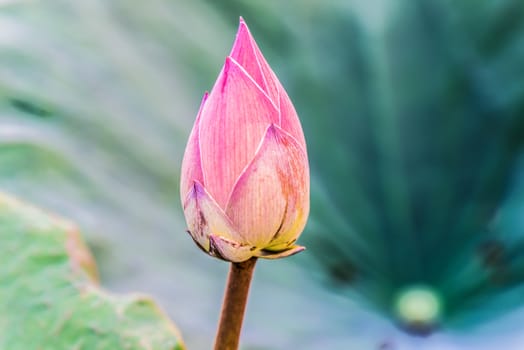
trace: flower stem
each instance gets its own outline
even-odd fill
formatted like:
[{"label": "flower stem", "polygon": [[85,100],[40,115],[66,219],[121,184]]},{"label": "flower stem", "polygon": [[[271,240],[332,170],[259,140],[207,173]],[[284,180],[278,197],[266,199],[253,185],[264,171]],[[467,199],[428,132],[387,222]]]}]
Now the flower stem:
[{"label": "flower stem", "polygon": [[251,281],[255,265],[257,258],[252,258],[246,261],[238,263],[231,263],[228,279],[223,302],[220,321],[216,337],[214,350],[238,350],[240,334]]}]

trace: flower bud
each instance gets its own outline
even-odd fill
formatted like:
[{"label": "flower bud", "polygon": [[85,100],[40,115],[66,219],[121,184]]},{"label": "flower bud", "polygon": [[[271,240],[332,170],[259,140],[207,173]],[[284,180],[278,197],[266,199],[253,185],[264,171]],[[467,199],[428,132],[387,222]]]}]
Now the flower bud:
[{"label": "flower bud", "polygon": [[199,247],[212,256],[232,262],[242,262],[252,257],[277,258],[293,255],[305,248],[294,244],[303,230],[309,213],[309,169],[304,136],[297,114],[287,94],[266,61],[242,19],[240,19],[239,29],[232,49],[211,92],[205,95],[187,144],[182,164],[180,191],[185,216],[190,234]]}]

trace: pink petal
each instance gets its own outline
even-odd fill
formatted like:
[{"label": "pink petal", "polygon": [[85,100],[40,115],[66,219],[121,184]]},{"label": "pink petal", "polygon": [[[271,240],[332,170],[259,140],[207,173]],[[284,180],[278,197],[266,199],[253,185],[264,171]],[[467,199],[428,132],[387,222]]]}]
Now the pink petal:
[{"label": "pink petal", "polygon": [[275,251],[277,252],[266,250],[262,250],[256,253],[255,256],[258,257],[268,259],[275,259],[287,257],[296,254],[305,250],[305,247],[297,245],[293,245],[284,250],[279,251]]},{"label": "pink petal", "polygon": [[235,42],[232,49],[230,56],[235,59],[260,86],[268,95],[278,109],[280,109],[281,116],[279,120],[276,124],[296,138],[306,151],[306,145],[301,125],[297,114],[294,107],[285,90],[267,62],[251,34],[244,20],[240,17],[240,22]]},{"label": "pink petal", "polygon": [[230,56],[241,65],[254,80],[268,95],[276,106],[278,103],[278,81],[275,75],[259,49],[246,24],[241,17],[237,34]]},{"label": "pink petal", "polygon": [[278,121],[278,111],[263,91],[258,86],[233,59],[227,58],[224,67],[205,104],[201,114],[199,137],[202,166],[205,187],[221,207],[224,208],[234,183],[244,168],[254,156],[260,140],[263,136],[268,124]]},{"label": "pink petal", "polygon": [[281,128],[287,132],[295,138],[306,152],[306,144],[301,124],[296,111],[292,103],[285,90],[281,86],[279,99],[280,117],[280,124]]},{"label": "pink petal", "polygon": [[241,262],[247,260],[253,256],[253,250],[250,245],[244,244],[239,243],[220,236],[210,235],[210,253],[214,256],[223,260],[234,262]]},{"label": "pink petal", "polygon": [[190,234],[197,244],[204,250],[210,252],[209,239],[210,235],[218,235],[234,241],[243,241],[237,231],[222,210],[200,183],[195,181],[184,202],[184,213]]},{"label": "pink petal", "polygon": [[227,205],[226,214],[247,242],[259,249],[275,246],[279,247],[286,242],[292,244],[304,228],[309,210],[309,174],[307,158],[303,149],[294,138],[275,125],[268,126],[268,128],[261,145],[254,159],[239,178],[232,192]]},{"label": "pink petal", "polygon": [[201,165],[199,142],[198,137],[200,116],[205,102],[209,94],[206,92],[203,97],[199,111],[188,140],[183,158],[181,170],[180,191],[180,196],[183,204],[187,194],[193,185],[193,181],[197,181],[203,184],[204,180]]}]

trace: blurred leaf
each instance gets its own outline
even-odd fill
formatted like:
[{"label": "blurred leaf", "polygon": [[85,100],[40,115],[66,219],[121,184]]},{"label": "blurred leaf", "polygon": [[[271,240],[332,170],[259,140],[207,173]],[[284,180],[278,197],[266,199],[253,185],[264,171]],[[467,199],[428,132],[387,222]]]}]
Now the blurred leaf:
[{"label": "blurred leaf", "polygon": [[114,296],[97,287],[95,265],[77,230],[70,224],[60,220],[2,194],[0,200],[0,254],[2,258],[0,265],[0,348],[17,350],[34,349],[148,349],[183,350],[184,346],[177,330],[150,298],[140,295]]},{"label": "blurred leaf", "polygon": [[[438,291],[446,305],[445,326],[458,317],[465,317],[485,300],[498,299],[476,316],[474,323],[483,322],[507,310],[506,291],[524,284],[517,256],[511,258],[505,250],[521,255],[515,247],[499,247],[499,233],[493,229],[493,221],[505,209],[505,201],[513,192],[520,178],[515,176],[524,138],[524,77],[520,62],[524,59],[524,13],[521,1],[477,2],[456,3],[429,1],[404,2],[378,8],[366,5],[366,12],[353,5],[354,17],[342,12],[317,13],[314,21],[321,28],[316,34],[323,47],[309,55],[325,76],[310,92],[322,102],[305,111],[305,127],[311,131],[308,137],[315,180],[310,230],[306,236],[313,252],[338,286],[354,288],[384,314],[396,319],[393,307],[398,292],[411,285],[426,284]],[[489,266],[486,255],[502,254],[504,270],[515,278],[500,277],[500,268]],[[496,36],[497,44],[486,51],[486,39]],[[519,235],[524,238],[523,224],[513,220]],[[520,305],[522,301],[513,300],[513,307]],[[482,22],[482,30],[474,26]],[[330,118],[315,118],[313,114]]]}]

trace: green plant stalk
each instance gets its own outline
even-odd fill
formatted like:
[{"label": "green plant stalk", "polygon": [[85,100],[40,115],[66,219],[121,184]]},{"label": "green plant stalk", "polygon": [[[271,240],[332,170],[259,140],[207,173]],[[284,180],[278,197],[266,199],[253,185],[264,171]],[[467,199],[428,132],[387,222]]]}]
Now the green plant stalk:
[{"label": "green plant stalk", "polygon": [[237,350],[238,348],[241,330],[252,277],[257,258],[254,257],[246,261],[238,263],[231,263],[227,284],[224,297],[219,325],[216,336],[214,350]]}]

